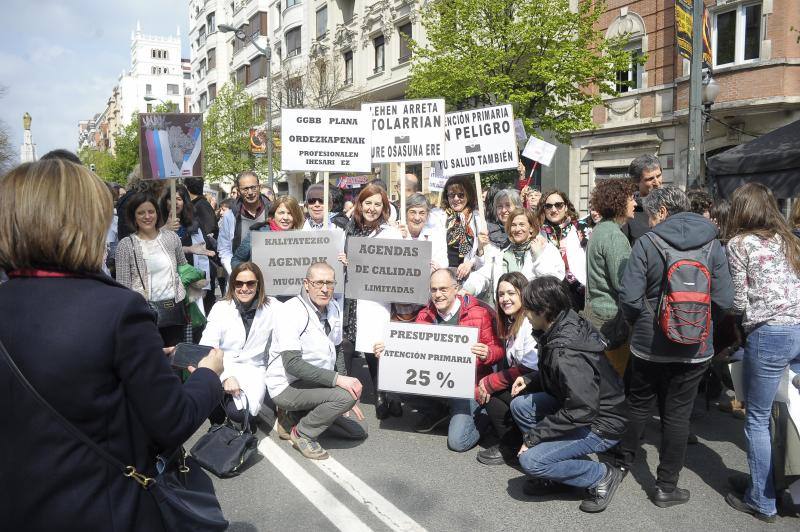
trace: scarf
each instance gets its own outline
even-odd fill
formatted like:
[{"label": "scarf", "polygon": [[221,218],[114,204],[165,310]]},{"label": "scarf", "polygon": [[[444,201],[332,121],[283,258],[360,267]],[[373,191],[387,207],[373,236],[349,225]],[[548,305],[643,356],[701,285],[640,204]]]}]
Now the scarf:
[{"label": "scarf", "polygon": [[471,218],[471,214],[467,208],[461,213],[457,213],[448,207],[445,211],[447,215],[446,228],[447,246],[458,250],[459,256],[463,257],[468,255],[472,249],[475,237],[472,227],[469,221]]},{"label": "scarf", "polygon": [[568,215],[560,224],[556,225],[546,219],[542,225],[542,232],[550,242],[554,243],[561,250],[561,241],[566,238],[575,225]]},{"label": "scarf", "polygon": [[249,303],[243,304],[234,298],[234,302],[244,326],[247,339],[258,307],[255,306],[256,300],[255,296]]},{"label": "scarf", "polygon": [[522,271],[525,259],[531,248],[531,239],[521,244],[517,244],[511,243],[506,249],[503,254],[503,270],[505,273]]},{"label": "scarf", "polygon": [[269,226],[271,231],[283,231],[284,229],[277,225],[278,224],[272,218],[269,222]]}]

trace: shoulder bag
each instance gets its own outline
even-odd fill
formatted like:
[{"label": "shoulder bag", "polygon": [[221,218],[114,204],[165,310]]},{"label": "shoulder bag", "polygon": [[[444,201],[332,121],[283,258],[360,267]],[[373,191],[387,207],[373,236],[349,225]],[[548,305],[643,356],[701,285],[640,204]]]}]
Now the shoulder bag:
[{"label": "shoulder bag", "polygon": [[250,430],[249,417],[249,406],[246,396],[242,393],[245,399],[245,409],[244,420],[240,427],[226,416],[225,421],[221,424],[212,426],[207,433],[200,438],[190,450],[191,456],[204,468],[220,478],[226,478],[238,475],[249,458],[256,452],[258,440]]},{"label": "shoulder bag", "polygon": [[100,447],[50,405],[24,376],[0,340],[0,353],[16,378],[47,411],[73,436],[92,450],[122,475],[136,482],[153,497],[160,511],[165,528],[170,531],[187,532],[212,532],[226,530],[228,526],[215,493],[211,480],[197,464],[193,462],[182,447],[167,457],[159,456],[156,465],[157,476],[151,478],[137,471],[134,466],[127,466]]}]

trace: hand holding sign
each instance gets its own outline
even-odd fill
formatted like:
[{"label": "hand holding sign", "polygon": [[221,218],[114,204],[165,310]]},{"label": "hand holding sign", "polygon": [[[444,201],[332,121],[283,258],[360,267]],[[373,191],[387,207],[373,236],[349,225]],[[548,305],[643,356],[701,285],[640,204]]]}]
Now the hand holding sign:
[{"label": "hand holding sign", "polygon": [[550,166],[557,147],[538,138],[531,136],[528,141],[525,148],[522,153],[523,156],[529,159],[537,162],[545,166]]}]

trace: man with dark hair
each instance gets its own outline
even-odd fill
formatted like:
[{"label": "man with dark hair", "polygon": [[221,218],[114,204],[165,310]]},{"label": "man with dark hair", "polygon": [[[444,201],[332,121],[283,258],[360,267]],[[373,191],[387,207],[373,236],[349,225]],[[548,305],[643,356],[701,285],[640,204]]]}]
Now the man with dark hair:
[{"label": "man with dark hair", "polygon": [[219,232],[218,244],[218,255],[226,271],[231,274],[231,260],[233,256],[233,251],[237,249],[253,224],[261,222],[265,222],[270,206],[269,200],[261,194],[258,175],[253,171],[246,171],[239,174],[234,182],[239,196],[234,204],[233,208],[224,215]]},{"label": "man with dark hair", "polygon": [[50,151],[41,157],[40,160],[56,159],[60,159],[68,161],[79,165],[83,165],[83,163],[80,159],[74,152],[64,149],[56,149]]},{"label": "man with dark hair", "polygon": [[215,239],[219,233],[213,208],[204,195],[204,179],[200,177],[186,177],[183,181],[188,191],[191,202],[194,207],[194,213],[198,220],[201,229],[204,235],[213,235]]},{"label": "man with dark hair", "polygon": [[655,155],[647,154],[636,158],[630,163],[628,172],[631,179],[638,189],[634,194],[636,205],[634,217],[622,226],[622,230],[628,238],[631,245],[642,235],[650,230],[647,215],[643,212],[642,201],[652,190],[662,187],[662,171],[659,159]]},{"label": "man with dark hair", "polygon": [[538,371],[519,377],[512,386],[511,414],[525,434],[519,454],[521,468],[532,477],[524,486],[524,493],[532,495],[543,495],[568,488],[584,488],[590,496],[581,502],[580,509],[587,512],[601,512],[607,507],[623,478],[622,472],[615,467],[584,459],[587,454],[604,452],[615,446],[625,433],[627,418],[627,407],[621,380],[604,354],[605,341],[591,324],[573,311],[569,294],[562,281],[552,276],[541,276],[530,282],[523,292],[523,304],[539,347]]},{"label": "man with dark hair", "polygon": [[686,192],[690,203],[690,211],[694,213],[699,214],[707,219],[711,219],[710,212],[714,204],[714,199],[708,192],[702,189],[693,189]]}]

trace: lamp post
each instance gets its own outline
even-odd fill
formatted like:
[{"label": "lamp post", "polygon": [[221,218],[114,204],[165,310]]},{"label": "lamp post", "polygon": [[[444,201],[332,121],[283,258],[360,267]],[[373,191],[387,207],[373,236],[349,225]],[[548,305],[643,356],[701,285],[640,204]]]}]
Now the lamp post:
[{"label": "lamp post", "polygon": [[178,107],[177,111],[178,110],[179,110],[178,104],[172,103],[171,101],[168,103],[163,100],[162,99],[151,96],[145,96],[142,98],[146,101],[150,102],[157,101],[159,102],[167,108],[171,110],[173,109],[173,106]]},{"label": "lamp post", "polygon": [[[267,148],[268,170],[268,185],[270,190],[273,191],[273,138],[272,115],[272,92],[271,69],[271,48],[268,43],[266,48],[260,46],[257,40],[257,34],[254,33],[250,41],[253,45],[264,57],[266,61],[267,69],[266,73],[267,79],[268,106],[267,111],[267,127],[268,139]],[[237,29],[229,25],[221,24],[217,26],[218,31],[226,33],[231,32],[235,34],[236,38],[242,41],[247,41],[247,37],[246,32],[242,29]]]},{"label": "lamp post", "polygon": [[708,132],[708,125],[710,118],[710,110],[720,92],[720,87],[714,79],[708,69],[703,70],[702,91],[702,100],[704,108],[705,122],[707,127],[706,131]]}]

